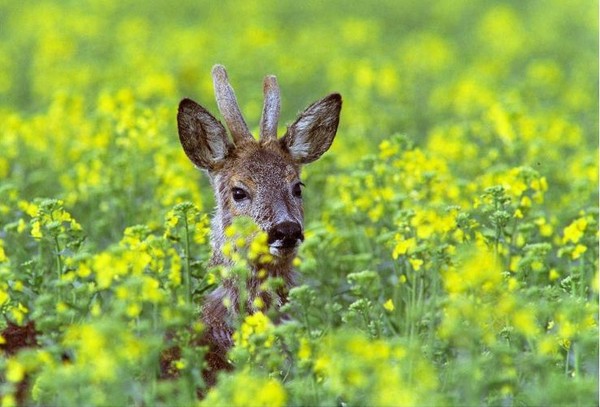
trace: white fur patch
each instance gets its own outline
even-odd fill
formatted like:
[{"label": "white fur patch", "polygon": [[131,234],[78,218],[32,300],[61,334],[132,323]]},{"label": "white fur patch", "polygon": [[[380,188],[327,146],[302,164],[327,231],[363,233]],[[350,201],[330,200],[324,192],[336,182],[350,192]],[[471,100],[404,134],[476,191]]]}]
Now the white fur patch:
[{"label": "white fur patch", "polygon": [[307,157],[310,152],[311,146],[309,142],[305,140],[300,140],[300,137],[297,137],[293,144],[289,147],[289,151],[292,157],[298,158],[302,158]]}]

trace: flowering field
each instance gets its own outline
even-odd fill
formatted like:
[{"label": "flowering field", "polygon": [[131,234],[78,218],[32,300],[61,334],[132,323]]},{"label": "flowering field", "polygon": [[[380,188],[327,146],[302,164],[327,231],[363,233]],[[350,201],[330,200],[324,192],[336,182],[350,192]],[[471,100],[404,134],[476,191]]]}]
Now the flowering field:
[{"label": "flowering field", "polygon": [[[26,0],[0,3],[0,306],[0,405],[199,405],[215,406],[352,405],[394,406],[451,405],[598,405],[598,4],[590,1],[385,1],[371,2],[271,0],[241,1]],[[282,91],[282,120],[290,122],[303,107],[334,90],[344,97],[340,127],[332,149],[304,171],[306,236],[297,261],[300,278],[284,308],[291,321],[276,325],[274,312],[259,312],[236,321],[235,346],[229,353],[236,369],[221,376],[217,386],[206,391],[201,377],[204,349],[193,344],[203,328],[197,315],[203,298],[225,274],[240,273],[257,246],[251,226],[236,222],[228,233],[238,235],[237,265],[233,270],[208,268],[212,191],[205,176],[194,169],[179,145],[175,120],[179,99],[191,96],[216,114],[210,70],[213,63],[225,64],[250,127],[256,131],[262,107],[261,81],[265,74],[277,74]],[[170,356],[175,378],[163,379],[160,360]]]}]

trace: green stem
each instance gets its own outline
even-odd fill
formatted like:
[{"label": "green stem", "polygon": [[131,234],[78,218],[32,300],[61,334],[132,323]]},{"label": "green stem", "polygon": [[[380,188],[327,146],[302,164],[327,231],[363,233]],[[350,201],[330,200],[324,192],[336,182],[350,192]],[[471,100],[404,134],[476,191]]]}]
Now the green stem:
[{"label": "green stem", "polygon": [[156,304],[154,303],[152,306],[152,324],[153,330],[155,333],[158,329],[158,308]]},{"label": "green stem", "polygon": [[308,307],[303,310],[302,314],[305,326],[307,332],[310,333],[311,331],[308,316],[307,312],[304,310],[308,309]]},{"label": "green stem", "polygon": [[414,319],[416,314],[417,298],[417,278],[418,278],[416,270],[412,270],[413,277],[412,282],[412,287],[410,307],[410,321],[409,340],[411,344],[414,336],[415,327],[415,323]]},{"label": "green stem", "polygon": [[320,405],[320,400],[317,382],[317,378],[315,374],[313,374],[312,377],[312,379],[313,393],[315,401],[315,405]]},{"label": "green stem", "polygon": [[583,299],[585,296],[585,287],[587,282],[585,278],[585,256],[582,256],[580,261],[579,264],[578,270],[579,274],[579,297]]},{"label": "green stem", "polygon": [[368,331],[368,328],[370,320],[369,316],[366,310],[367,309],[362,308],[361,311],[362,316],[364,321],[366,330]]},{"label": "green stem", "polygon": [[580,372],[579,371],[579,355],[577,350],[578,348],[575,343],[572,343],[571,345],[573,350],[574,364],[574,373],[576,377],[579,377]]},{"label": "green stem", "polygon": [[56,253],[56,265],[58,280],[58,298],[60,302],[62,299],[61,281],[62,279],[62,264],[60,252],[60,247],[59,243],[58,238],[57,236],[54,236],[54,240]]},{"label": "green stem", "polygon": [[[423,276],[417,275],[415,279],[418,284],[418,289],[415,308],[417,312],[413,316],[415,320],[417,316],[422,317],[424,313],[423,314],[424,306],[424,281]],[[413,321],[413,327],[416,327],[416,321]],[[413,329],[416,331],[416,328]],[[411,336],[411,340],[413,339]]]},{"label": "green stem", "polygon": [[577,287],[576,286],[576,282],[573,267],[570,263],[568,267],[569,268],[569,272],[571,280],[571,293],[572,297],[576,297],[576,291]]},{"label": "green stem", "polygon": [[516,249],[516,245],[515,238],[517,230],[517,225],[518,223],[516,217],[513,222],[513,226],[511,232],[509,249],[506,258],[505,264],[506,270],[510,270],[510,266],[513,249],[517,250]]},{"label": "green stem", "polygon": [[435,335],[434,327],[435,325],[435,319],[434,317],[437,304],[436,303],[437,299],[441,297],[438,293],[439,277],[439,272],[440,266],[436,266],[436,271],[432,275],[432,284],[431,291],[428,303],[429,307],[430,315],[430,319],[429,328],[428,332],[430,340],[433,340]]},{"label": "green stem", "polygon": [[500,225],[496,225],[495,244],[494,253],[495,257],[495,261],[498,265],[499,264],[501,263],[499,250],[500,242],[503,233],[503,229]]},{"label": "green stem", "polygon": [[405,322],[404,333],[405,335],[409,333],[410,331],[410,301],[408,301],[406,302],[405,311]]},{"label": "green stem", "polygon": [[424,294],[425,296],[424,278],[421,276],[418,277],[418,281],[419,289],[417,299],[417,306],[420,312],[421,310],[422,312],[424,305]]},{"label": "green stem", "polygon": [[185,291],[186,298],[186,302],[188,305],[191,304],[191,295],[190,272],[191,267],[190,258],[190,245],[189,230],[189,226],[187,218],[187,213],[183,213],[185,229],[185,253],[184,276],[183,276]]}]

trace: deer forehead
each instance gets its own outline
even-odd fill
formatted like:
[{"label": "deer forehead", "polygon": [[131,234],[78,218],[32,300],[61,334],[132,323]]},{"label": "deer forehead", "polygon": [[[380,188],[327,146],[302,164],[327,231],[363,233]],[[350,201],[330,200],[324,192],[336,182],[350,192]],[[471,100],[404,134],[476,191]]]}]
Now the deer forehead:
[{"label": "deer forehead", "polygon": [[273,188],[294,182],[299,179],[300,171],[299,166],[292,161],[287,154],[276,149],[272,149],[261,146],[240,151],[237,157],[233,158],[224,169],[229,175],[228,179],[230,184],[241,183],[252,189],[264,189]]}]

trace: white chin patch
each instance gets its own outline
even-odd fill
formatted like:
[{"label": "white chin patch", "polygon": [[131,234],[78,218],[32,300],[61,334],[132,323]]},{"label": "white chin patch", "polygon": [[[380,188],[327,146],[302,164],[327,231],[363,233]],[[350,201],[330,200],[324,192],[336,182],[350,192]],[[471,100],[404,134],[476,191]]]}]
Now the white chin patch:
[{"label": "white chin patch", "polygon": [[296,253],[297,246],[292,248],[282,248],[274,246],[269,246],[269,251],[272,256],[281,258],[282,257],[287,257]]}]

